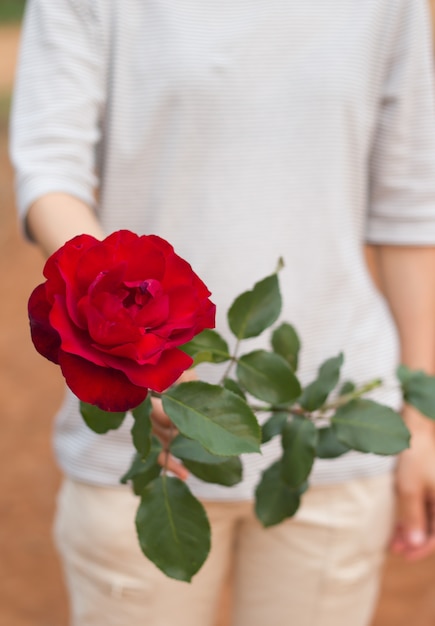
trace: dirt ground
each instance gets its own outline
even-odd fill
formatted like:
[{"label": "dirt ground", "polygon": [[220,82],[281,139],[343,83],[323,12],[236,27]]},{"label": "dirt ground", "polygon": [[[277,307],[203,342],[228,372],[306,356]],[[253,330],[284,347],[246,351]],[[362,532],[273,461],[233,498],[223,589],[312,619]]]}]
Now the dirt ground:
[{"label": "dirt ground", "polygon": [[[6,125],[4,121],[0,123],[0,282],[1,286],[0,329],[0,398],[1,402],[0,475],[0,626],[67,626],[66,598],[59,564],[52,544],[51,528],[56,492],[61,477],[54,462],[50,444],[52,416],[62,397],[62,384],[56,368],[37,355],[30,343],[26,314],[26,304],[29,293],[41,279],[42,258],[34,248],[21,239],[15,222],[11,170],[6,153]],[[374,626],[435,626],[435,557],[420,564],[404,564],[400,559],[390,558],[387,563],[382,594]],[[18,28],[4,26],[0,31],[0,100],[4,98],[10,89],[15,59]],[[224,599],[219,626],[226,625],[227,594]]]},{"label": "dirt ground", "polygon": [[[32,288],[41,280],[42,258],[37,251],[19,237],[15,219],[12,186],[12,174],[6,155],[6,127],[3,119],[0,123],[0,282],[2,289],[0,313],[0,397],[1,405],[0,476],[0,626],[64,626],[67,622],[66,597],[61,581],[61,573],[52,544],[50,527],[53,514],[55,493],[59,482],[59,473],[54,464],[50,443],[51,417],[61,399],[62,384],[55,367],[37,356],[30,343],[26,315],[26,300]],[[18,29],[9,27],[0,29],[0,98],[5,101],[12,81]]]}]

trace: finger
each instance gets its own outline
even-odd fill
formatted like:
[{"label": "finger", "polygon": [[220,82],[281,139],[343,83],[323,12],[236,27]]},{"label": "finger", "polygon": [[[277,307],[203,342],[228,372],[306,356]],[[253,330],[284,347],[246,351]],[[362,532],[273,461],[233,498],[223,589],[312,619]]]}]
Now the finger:
[{"label": "finger", "polygon": [[408,549],[404,554],[406,560],[414,562],[415,561],[422,560],[435,553],[435,537],[430,537],[422,547],[414,549]]},{"label": "finger", "polygon": [[172,423],[170,419],[164,410],[162,402],[160,398],[152,398],[152,408],[153,406],[151,417],[153,424],[159,424],[160,426],[168,428],[171,427]]},{"label": "finger", "polygon": [[406,547],[406,542],[403,533],[403,529],[401,524],[397,524],[392,536],[389,547],[390,551],[395,554],[399,554],[403,553]]},{"label": "finger", "polygon": [[422,548],[425,544],[428,538],[427,534],[426,507],[425,499],[422,492],[412,491],[414,492],[399,493],[398,502],[399,521],[402,531],[402,536],[405,543],[405,551],[410,551]]},{"label": "finger", "polygon": [[169,454],[165,451],[162,451],[159,455],[158,460],[161,466],[165,468],[179,478],[184,481],[188,478],[189,474],[188,470],[182,465],[182,463],[173,457],[173,455]]},{"label": "finger", "polygon": [[154,424],[153,427],[153,433],[160,441],[163,445],[164,448],[168,448],[174,438],[177,436],[178,432],[175,428],[163,428],[159,426]]},{"label": "finger", "polygon": [[433,500],[426,504],[426,520],[428,532],[425,544],[420,547],[413,549],[409,549],[406,554],[406,558],[409,560],[414,561],[423,559],[430,555],[435,553],[435,501]]}]

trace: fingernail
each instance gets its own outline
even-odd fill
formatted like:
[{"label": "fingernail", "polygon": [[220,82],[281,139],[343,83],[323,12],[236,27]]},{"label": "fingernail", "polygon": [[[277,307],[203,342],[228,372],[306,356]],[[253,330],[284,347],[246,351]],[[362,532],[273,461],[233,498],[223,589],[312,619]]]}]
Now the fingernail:
[{"label": "fingernail", "polygon": [[408,540],[411,545],[415,547],[419,547],[425,543],[426,541],[426,536],[425,534],[422,530],[416,529],[409,531],[408,536]]}]

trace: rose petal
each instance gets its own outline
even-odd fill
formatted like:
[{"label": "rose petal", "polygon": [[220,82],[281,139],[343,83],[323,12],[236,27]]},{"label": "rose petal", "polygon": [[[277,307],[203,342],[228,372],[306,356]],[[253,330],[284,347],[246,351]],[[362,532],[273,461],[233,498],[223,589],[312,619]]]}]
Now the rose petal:
[{"label": "rose petal", "polygon": [[126,273],[126,280],[131,281],[135,281],[151,279],[155,279],[159,281],[163,278],[165,271],[166,264],[164,256],[159,250],[157,250],[151,245],[144,246],[142,241],[138,240],[135,245],[129,251],[129,258],[128,269]]},{"label": "rose petal", "polygon": [[161,252],[154,244],[151,237],[146,235],[139,236],[127,230],[121,230],[111,235],[105,239],[103,243],[111,249],[113,259],[116,264],[126,260],[128,267],[126,276],[126,280],[132,281],[145,280],[152,278],[160,280],[164,273],[165,269],[165,257]]},{"label": "rose petal", "polygon": [[208,299],[202,301],[198,313],[197,323],[195,329],[195,335],[207,328],[211,329],[215,328],[216,309],[216,305]]},{"label": "rose petal", "polygon": [[170,290],[179,287],[190,287],[194,286],[194,273],[189,263],[188,262],[174,254],[166,257],[166,269],[164,278],[162,281],[162,285],[165,290]]},{"label": "rose petal", "polygon": [[[66,243],[53,257],[53,265],[57,266],[57,270],[64,283],[64,288],[62,291],[53,284],[51,288],[54,294],[65,293],[66,297],[66,305],[70,316],[76,325],[85,328],[87,323],[80,314],[77,304],[86,291],[77,280],[78,272],[78,267],[87,251],[98,245],[99,241],[95,238],[89,235],[80,235]],[[51,274],[54,278],[54,267]],[[48,282],[50,283],[54,280],[49,278]]]},{"label": "rose petal", "polygon": [[51,309],[49,317],[50,323],[54,329],[58,331],[61,338],[61,347],[63,351],[80,356],[85,359],[103,367],[111,366],[103,358],[103,354],[94,348],[88,333],[74,325],[68,314],[66,307],[65,300],[62,296],[57,296]]},{"label": "rose petal", "polygon": [[134,364],[124,370],[126,375],[132,383],[139,385],[143,385],[157,392],[162,392],[176,382],[183,372],[192,365],[193,359],[179,349],[171,349],[163,352],[158,362],[151,365],[144,364],[139,366]]},{"label": "rose petal", "polygon": [[[57,297],[50,313],[50,322],[55,329],[60,328],[62,351],[78,356],[98,366],[116,369],[124,372],[127,377],[135,384],[142,386],[149,386],[146,382],[150,375],[150,368],[158,367],[158,375],[164,379],[165,388],[173,383],[171,371],[160,373],[162,356],[159,360],[159,351],[165,347],[165,340],[151,334],[143,338],[143,345],[139,344],[136,349],[141,350],[141,362],[137,362],[129,358],[125,358],[127,353],[133,353],[135,346],[125,346],[125,353],[121,356],[112,353],[110,348],[92,343],[88,334],[75,326],[70,320],[62,297]],[[174,353],[173,366],[175,372],[179,372],[175,379],[186,369],[191,366],[191,358],[177,350],[168,350],[168,353]],[[172,381],[166,386],[167,378]]]},{"label": "rose petal", "polygon": [[[47,260],[44,267],[44,276],[50,280],[53,278],[53,274],[58,275],[60,271],[58,266],[62,266],[62,270],[71,276],[74,276],[74,271],[79,260],[85,251],[96,244],[99,241],[90,235],[79,235],[68,241],[60,248],[51,255]],[[67,271],[69,267],[71,271]]]},{"label": "rose petal", "polygon": [[65,287],[65,282],[61,275],[59,271],[57,260],[55,255],[53,255],[47,259],[43,272],[47,279],[45,284],[46,286],[46,297],[48,302],[52,303],[55,295],[61,293],[65,293],[66,285]]},{"label": "rose petal", "polygon": [[55,363],[58,363],[58,354],[61,342],[59,334],[56,331],[50,324],[49,317],[51,306],[47,300],[46,296],[45,283],[35,288],[29,299],[28,306],[32,341],[37,351],[46,358]]},{"label": "rose petal", "polygon": [[159,361],[161,351],[166,348],[166,339],[158,336],[152,333],[147,333],[141,337],[140,341],[125,344],[112,347],[108,347],[104,348],[104,354],[122,357],[133,360],[140,365],[145,363],[150,364]]},{"label": "rose petal", "polygon": [[87,319],[87,325],[90,335],[96,343],[100,343],[104,346],[111,346],[140,340],[142,333],[134,319],[134,311],[125,306],[124,300],[129,296],[129,290],[122,281],[125,267],[125,263],[105,274],[100,274],[89,288],[89,296],[81,300],[80,311]]},{"label": "rose petal", "polygon": [[121,371],[99,367],[77,356],[59,351],[59,363],[68,386],[80,400],[97,406],[101,409],[114,412],[119,411],[125,411],[136,407],[146,398],[148,390],[131,383]]},{"label": "rose petal", "polygon": [[121,229],[108,235],[103,241],[104,245],[112,247],[115,250],[121,250],[121,260],[124,260],[125,258],[123,251],[129,249],[136,244],[139,239],[138,235],[127,229]]},{"label": "rose petal", "polygon": [[162,253],[167,257],[175,254],[173,246],[166,240],[156,235],[149,235],[145,237],[147,237],[148,241],[152,243],[155,248],[161,250]]},{"label": "rose petal", "polygon": [[[88,302],[87,311],[87,317],[89,333],[95,343],[108,348],[122,344],[140,341],[142,335],[140,329],[132,323],[131,317],[126,310],[121,308],[117,316],[110,315],[105,315],[104,307],[101,309],[94,306]],[[110,294],[105,294],[109,298]]]},{"label": "rose petal", "polygon": [[193,270],[190,264],[185,260],[177,255],[169,244],[160,238],[152,236],[156,243],[162,250],[166,250],[166,268],[164,280],[162,281],[165,291],[174,287],[187,286],[191,286],[196,290],[198,297],[203,298],[210,297],[211,293],[203,282]]},{"label": "rose petal", "polygon": [[189,341],[197,334],[206,328],[214,328],[216,307],[210,300],[199,299],[194,291],[188,288],[183,288],[179,289],[173,289],[170,293],[170,311],[167,322],[158,330],[159,334],[165,334],[168,339],[168,348],[178,346]]},{"label": "rose petal", "polygon": [[178,288],[170,290],[170,309],[168,319],[168,325],[171,325],[175,329],[181,329],[195,326],[198,315],[198,310],[202,302],[198,298],[196,291],[188,287],[183,288]]},{"label": "rose petal", "polygon": [[[207,328],[211,329],[215,328],[215,320],[216,308],[214,304],[207,300],[206,303],[202,303],[200,310],[198,311],[198,315],[191,328],[181,329],[173,332],[168,339],[167,347],[179,346],[189,341],[198,334]],[[202,312],[201,308],[205,309]]]},{"label": "rose petal", "polygon": [[150,299],[144,307],[134,312],[134,320],[137,325],[147,330],[156,329],[165,325],[169,314],[169,298],[167,294],[162,294],[154,298]]}]

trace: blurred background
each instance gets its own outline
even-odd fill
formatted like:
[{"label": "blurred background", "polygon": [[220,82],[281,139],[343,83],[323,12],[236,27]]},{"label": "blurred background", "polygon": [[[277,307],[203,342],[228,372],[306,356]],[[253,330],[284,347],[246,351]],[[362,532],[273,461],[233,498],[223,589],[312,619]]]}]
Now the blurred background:
[{"label": "blurred background", "polygon": [[[67,604],[60,567],[52,544],[51,527],[60,475],[55,465],[51,448],[51,431],[52,417],[62,398],[62,381],[56,367],[38,355],[30,343],[26,310],[27,300],[32,288],[41,281],[43,260],[39,252],[22,238],[15,219],[12,174],[7,153],[7,128],[15,64],[17,58],[21,18],[26,0],[0,0],[0,302],[0,386],[1,412],[0,461],[0,626],[67,626]],[[387,562],[381,598],[373,626],[435,626],[435,557],[418,564],[403,563],[401,559],[390,557]],[[217,626],[227,626],[226,611],[230,602],[229,583],[223,599]],[[435,24],[435,0],[430,0],[433,26]]]}]

